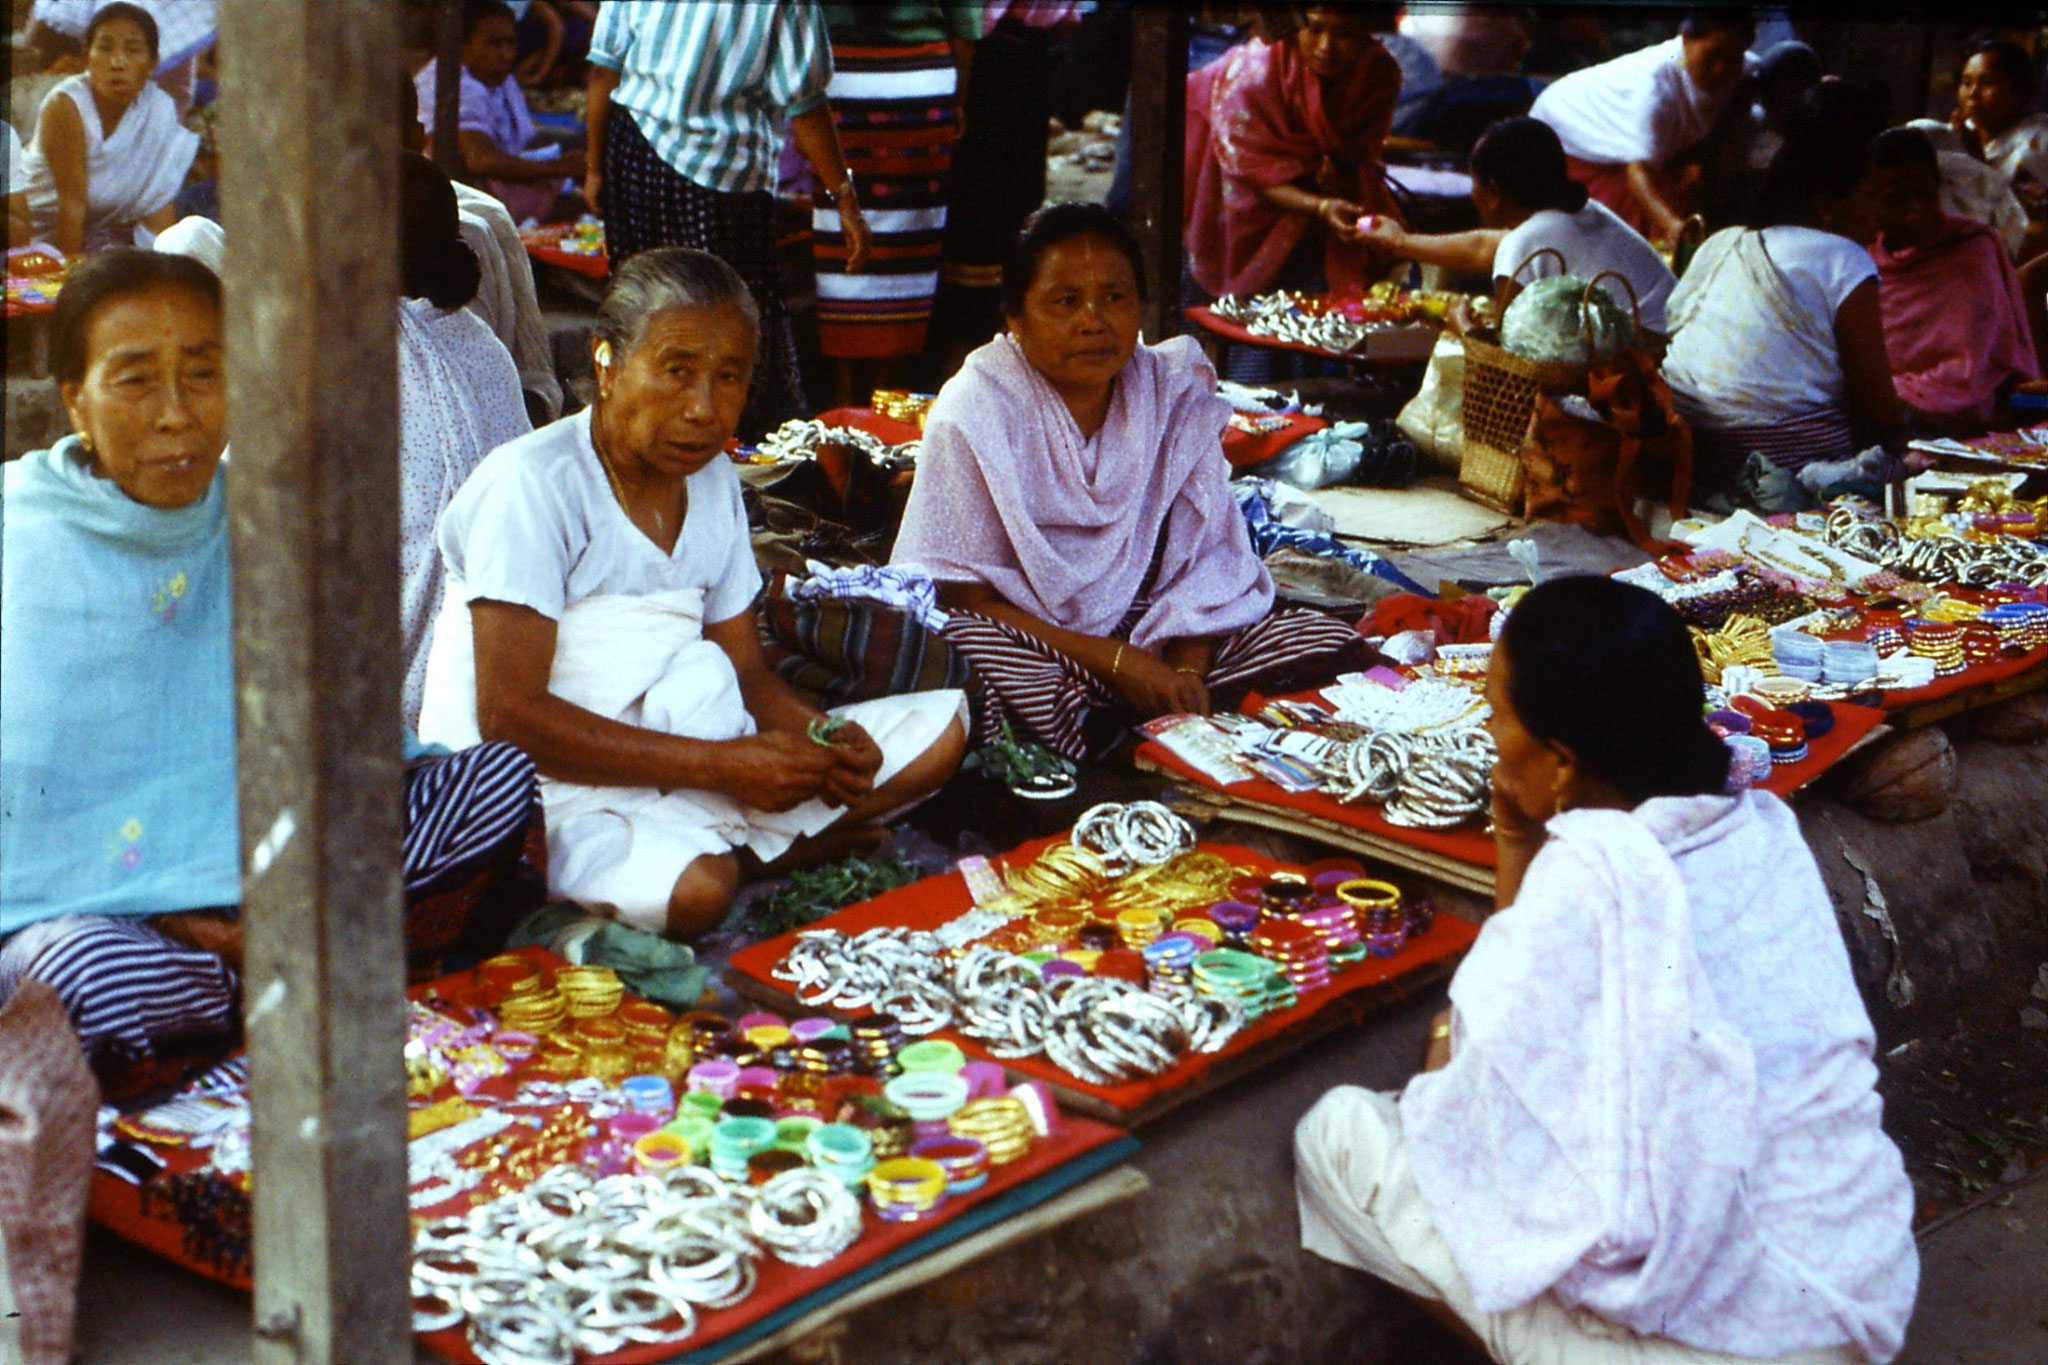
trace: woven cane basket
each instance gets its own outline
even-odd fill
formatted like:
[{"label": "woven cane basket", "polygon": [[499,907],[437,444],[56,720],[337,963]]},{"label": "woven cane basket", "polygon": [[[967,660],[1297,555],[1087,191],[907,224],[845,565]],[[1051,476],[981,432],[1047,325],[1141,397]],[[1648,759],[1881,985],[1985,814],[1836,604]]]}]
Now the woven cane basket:
[{"label": "woven cane basket", "polygon": [[[1464,446],[1459,469],[1460,484],[1466,492],[1484,504],[1515,515],[1522,514],[1524,479],[1522,453],[1538,393],[1584,393],[1589,364],[1576,361],[1534,361],[1512,353],[1494,343],[1469,334],[1462,338],[1467,363],[1462,403]],[[1629,283],[1615,272],[1603,272],[1587,283],[1586,296],[1607,277]],[[1627,291],[1640,333],[1640,315],[1631,286]],[[1590,341],[1591,318],[1582,311]],[[1546,247],[1530,258],[1545,254],[1560,255]]]},{"label": "woven cane basket", "polygon": [[1462,339],[1467,363],[1462,404],[1464,444],[1459,469],[1460,485],[1474,498],[1499,510],[1519,515],[1522,509],[1523,471],[1521,453],[1538,391],[1565,392],[1584,387],[1588,366],[1577,362],[1534,362],[1509,352],[1499,346],[1468,334]]}]

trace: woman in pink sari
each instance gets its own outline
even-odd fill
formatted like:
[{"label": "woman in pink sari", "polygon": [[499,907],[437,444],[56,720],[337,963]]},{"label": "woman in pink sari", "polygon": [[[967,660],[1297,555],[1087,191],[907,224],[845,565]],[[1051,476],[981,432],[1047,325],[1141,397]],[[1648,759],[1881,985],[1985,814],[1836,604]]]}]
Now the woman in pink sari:
[{"label": "woman in pink sari", "polygon": [[1940,166],[1931,141],[1916,129],[1898,128],[1882,133],[1871,148],[1880,233],[1870,250],[1879,270],[1879,299],[1886,349],[1899,398],[1940,425],[1979,430],[1993,418],[2014,384],[2040,377],[2025,302],[2012,264],[1997,234],[1984,224],[1942,212]]},{"label": "woman in pink sari", "polygon": [[1383,174],[1383,144],[1390,131],[1401,78],[1398,62],[1368,31],[1356,11],[1315,4],[1293,38],[1273,43],[1252,39],[1189,77],[1185,146],[1184,234],[1193,281],[1210,295],[1261,293],[1277,288],[1342,288],[1369,283],[1374,256],[1357,240],[1356,221],[1366,213],[1400,216]]}]

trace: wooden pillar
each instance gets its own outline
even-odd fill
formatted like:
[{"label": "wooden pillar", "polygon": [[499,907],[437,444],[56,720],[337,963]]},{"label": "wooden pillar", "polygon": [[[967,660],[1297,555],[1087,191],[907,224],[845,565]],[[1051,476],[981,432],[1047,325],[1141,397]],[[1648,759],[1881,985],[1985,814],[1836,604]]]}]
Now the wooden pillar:
[{"label": "wooden pillar", "polygon": [[432,115],[434,131],[431,142],[431,155],[436,164],[453,179],[462,169],[458,143],[463,7],[463,0],[439,0],[436,10],[436,99]]},{"label": "wooden pillar", "polygon": [[1151,296],[1145,309],[1144,336],[1154,345],[1183,331],[1183,315],[1179,306],[1182,259],[1183,152],[1189,13],[1180,0],[1141,0],[1133,16],[1129,154],[1130,216],[1143,253]]},{"label": "wooden pillar", "polygon": [[254,1358],[260,1365],[370,1365],[411,1360],[404,1106],[396,419],[398,7],[385,0],[225,0],[221,7],[227,357],[245,942],[244,1007],[253,1094]]}]

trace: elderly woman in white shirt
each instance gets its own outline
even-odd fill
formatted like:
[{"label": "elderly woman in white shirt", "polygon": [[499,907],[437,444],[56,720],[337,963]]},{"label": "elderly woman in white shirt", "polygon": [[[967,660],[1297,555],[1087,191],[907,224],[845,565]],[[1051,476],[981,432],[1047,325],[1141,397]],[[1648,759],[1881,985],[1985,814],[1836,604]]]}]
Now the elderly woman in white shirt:
[{"label": "elderly woman in white shirt", "polygon": [[1702,720],[1700,670],[1683,620],[1654,594],[1601,577],[1566,577],[1535,588],[1509,614],[1489,678],[1499,907],[1455,976],[1426,1069],[1398,1097],[1345,1086],[1327,1093],[1296,1130],[1297,1188],[1305,1248],[1392,1283],[1500,1362],[1687,1365],[1748,1360],[1845,1365],[1890,1361],[1901,1348],[1918,1281],[1911,1184],[1881,1124],[1873,1036],[1829,897],[1789,808],[1765,792],[1723,795],[1729,755]]},{"label": "elderly woman in white shirt", "polygon": [[705,252],[672,247],[641,253],[615,272],[592,341],[598,394],[593,407],[494,450],[458,494],[440,522],[448,589],[428,668],[422,737],[446,743],[471,735],[519,736],[543,775],[551,891],[640,928],[684,936],[717,924],[747,870],[872,841],[875,823],[923,799],[954,773],[965,748],[965,696],[952,690],[881,699],[823,713],[803,702],[763,661],[752,606],[763,582],[752,556],[738,477],[725,453],[746,397],[760,317],[751,294],[734,269]]}]

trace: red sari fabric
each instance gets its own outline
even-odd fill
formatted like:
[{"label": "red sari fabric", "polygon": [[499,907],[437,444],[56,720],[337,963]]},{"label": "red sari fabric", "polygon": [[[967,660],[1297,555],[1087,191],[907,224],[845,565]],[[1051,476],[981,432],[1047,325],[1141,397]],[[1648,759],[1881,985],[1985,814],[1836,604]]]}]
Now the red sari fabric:
[{"label": "red sari fabric", "polygon": [[[1370,213],[1401,216],[1385,179],[1383,153],[1400,87],[1400,65],[1377,41],[1371,41],[1350,70],[1327,84],[1309,71],[1294,42],[1270,44],[1254,38],[1189,77],[1184,158],[1184,238],[1195,283],[1212,295],[1257,293],[1271,289],[1282,266],[1312,226],[1308,217],[1279,211],[1262,199],[1261,190],[1313,180],[1329,156],[1357,162],[1357,183],[1344,194]],[[1373,256],[1358,245],[1332,240],[1326,249],[1326,274],[1332,291],[1368,284]]]},{"label": "red sari fabric", "polygon": [[1994,230],[1973,220],[1948,215],[1932,242],[1892,252],[1881,241],[1870,248],[1879,270],[1880,304],[1887,353],[1900,399],[1921,411],[1988,421],[1993,415],[2000,387],[2008,381],[2040,378],[2026,307],[2012,262]]}]

